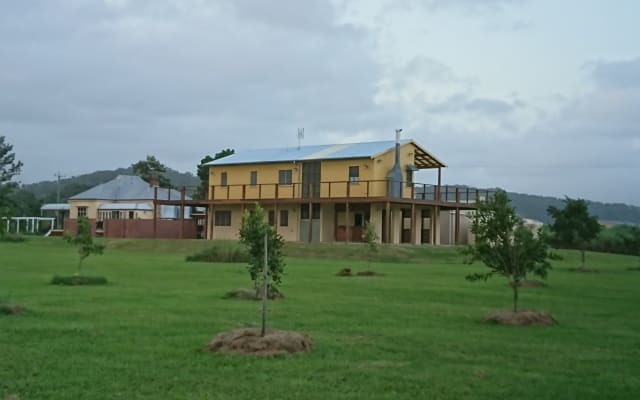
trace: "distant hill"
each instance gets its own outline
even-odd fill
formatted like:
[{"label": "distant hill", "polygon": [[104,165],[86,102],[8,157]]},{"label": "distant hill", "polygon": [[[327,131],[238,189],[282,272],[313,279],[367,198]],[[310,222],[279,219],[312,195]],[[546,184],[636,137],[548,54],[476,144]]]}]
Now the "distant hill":
[{"label": "distant hill", "polygon": [[[546,211],[549,206],[554,206],[560,208],[564,207],[563,199],[551,197],[508,192],[512,204],[520,216],[539,220],[545,223],[550,223],[551,219],[548,215]],[[618,203],[605,203],[592,201],[588,201],[590,213],[597,216],[603,222],[631,224],[640,225],[640,207]]]},{"label": "distant hill", "polygon": [[[120,168],[118,169],[97,171],[69,178],[62,179],[60,183],[60,202],[66,202],[69,197],[82,192],[96,185],[112,180],[118,175],[133,175],[132,168]],[[547,223],[551,221],[546,211],[549,206],[563,207],[562,199],[552,197],[508,192],[508,195],[517,211],[522,217],[534,219]],[[603,221],[614,223],[622,223],[640,225],[640,207],[623,204],[594,202],[589,201],[589,211]],[[56,201],[57,181],[43,181],[36,183],[23,185],[21,189],[32,194],[39,202],[50,203]],[[199,178],[188,172],[184,173],[168,168],[166,175],[174,187],[193,187],[199,185]],[[453,185],[453,187],[467,188],[463,185]]]},{"label": "distant hill", "polygon": [[[134,175],[132,168],[120,168],[115,170],[103,170],[63,179],[60,182],[60,202],[66,202],[69,197],[82,192],[94,186],[111,180],[120,175]],[[23,185],[22,189],[31,193],[38,199],[46,203],[56,202],[57,192],[57,181],[43,181],[35,183]],[[183,173],[167,168],[165,175],[171,182],[174,187],[191,186],[195,186],[199,185],[199,178],[188,172]]]}]

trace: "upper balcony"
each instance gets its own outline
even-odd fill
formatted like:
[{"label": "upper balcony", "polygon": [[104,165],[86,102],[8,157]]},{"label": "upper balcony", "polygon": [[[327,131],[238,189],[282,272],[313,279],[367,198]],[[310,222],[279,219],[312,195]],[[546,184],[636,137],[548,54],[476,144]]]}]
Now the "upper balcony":
[{"label": "upper balcony", "polygon": [[[387,180],[372,180],[368,181],[339,181],[321,182],[314,184],[293,183],[289,184],[265,183],[252,185],[248,184],[210,185],[207,203],[275,201],[333,201],[337,200],[354,201],[388,201],[415,202],[437,204],[460,204],[473,207],[477,199],[486,199],[495,191],[488,189],[480,189],[458,186],[423,184],[404,182],[394,182]],[[391,196],[393,186],[401,185],[402,196]]]}]

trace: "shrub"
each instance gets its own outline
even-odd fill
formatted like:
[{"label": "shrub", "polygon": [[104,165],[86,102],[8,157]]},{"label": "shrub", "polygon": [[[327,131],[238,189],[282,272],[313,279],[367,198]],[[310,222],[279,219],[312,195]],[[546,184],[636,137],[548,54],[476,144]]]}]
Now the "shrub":
[{"label": "shrub", "polygon": [[69,285],[73,286],[78,285],[103,285],[108,283],[106,277],[93,277],[76,275],[70,276],[59,276],[55,275],[51,280],[51,284],[58,285]]},{"label": "shrub", "polygon": [[234,247],[224,247],[214,246],[186,257],[186,261],[191,262],[217,262],[240,263],[245,263],[249,262],[249,255],[245,250]]},{"label": "shrub", "polygon": [[5,235],[0,235],[0,242],[9,242],[16,243],[23,242],[26,240],[22,235],[12,234],[3,234]]}]

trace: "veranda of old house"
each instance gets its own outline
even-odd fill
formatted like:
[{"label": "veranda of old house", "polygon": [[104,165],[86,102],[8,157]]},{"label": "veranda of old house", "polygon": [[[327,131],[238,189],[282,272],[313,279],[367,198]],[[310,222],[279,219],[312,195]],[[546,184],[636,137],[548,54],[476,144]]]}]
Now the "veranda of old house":
[{"label": "veranda of old house", "polygon": [[[181,199],[155,200],[157,204],[207,207],[207,216],[204,230],[207,239],[237,239],[244,211],[253,208],[257,202],[264,208],[269,222],[285,240],[311,242],[362,241],[365,221],[371,221],[381,243],[441,244],[443,233],[452,238],[446,243],[458,243],[469,240],[461,230],[462,211],[475,209],[475,198],[485,198],[490,194],[488,190],[442,186],[442,170],[446,165],[414,140],[388,141],[245,151],[209,163],[209,183],[207,199],[185,201],[183,190]],[[430,170],[434,179],[432,183],[413,182],[414,173],[419,170]],[[453,222],[452,226],[444,226],[449,219]]]}]

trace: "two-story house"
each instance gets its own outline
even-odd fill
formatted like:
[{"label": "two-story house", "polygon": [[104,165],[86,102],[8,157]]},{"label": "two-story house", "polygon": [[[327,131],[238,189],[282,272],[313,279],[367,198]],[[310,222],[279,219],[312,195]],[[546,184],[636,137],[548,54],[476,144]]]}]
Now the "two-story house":
[{"label": "two-story house", "polygon": [[[198,204],[208,206],[206,236],[210,239],[237,239],[244,211],[259,202],[264,208],[270,222],[287,241],[361,241],[365,221],[371,221],[383,243],[441,243],[441,221],[452,212],[455,217],[455,242],[460,242],[460,211],[473,209],[475,198],[485,194],[475,190],[441,187],[441,171],[445,164],[414,141],[398,139],[393,141],[307,146],[288,148],[242,151],[209,163],[209,187],[207,200]],[[421,184],[414,182],[414,172],[425,169],[433,170],[435,184]]]}]

